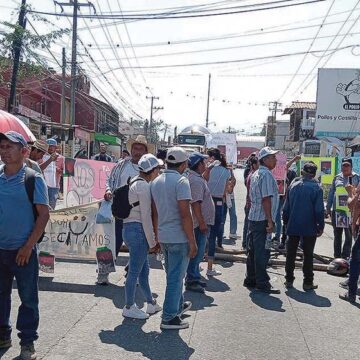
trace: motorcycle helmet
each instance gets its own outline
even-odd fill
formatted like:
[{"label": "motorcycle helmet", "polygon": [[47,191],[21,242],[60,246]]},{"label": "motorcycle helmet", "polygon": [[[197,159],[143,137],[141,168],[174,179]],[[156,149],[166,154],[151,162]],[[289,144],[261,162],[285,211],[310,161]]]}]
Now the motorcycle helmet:
[{"label": "motorcycle helmet", "polygon": [[332,261],[328,266],[327,274],[338,276],[346,276],[349,270],[349,262],[346,260],[341,258],[337,258],[333,260]]}]

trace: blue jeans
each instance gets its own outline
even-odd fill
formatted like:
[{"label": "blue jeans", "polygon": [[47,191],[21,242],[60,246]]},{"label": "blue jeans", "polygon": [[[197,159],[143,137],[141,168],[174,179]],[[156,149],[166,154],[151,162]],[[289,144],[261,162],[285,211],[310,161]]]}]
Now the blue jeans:
[{"label": "blue jeans", "polygon": [[270,278],[267,273],[266,269],[270,256],[270,250],[265,250],[266,233],[267,221],[251,221],[250,219],[249,224],[248,252],[247,260],[246,283],[254,285],[259,288],[265,288],[270,286],[269,282]]},{"label": "blue jeans", "polygon": [[135,222],[123,224],[123,239],[129,250],[129,268],[125,285],[125,302],[127,306],[133,305],[135,301],[135,296],[137,280],[139,280],[139,284],[148,303],[153,301],[152,295],[149,284],[149,271],[148,254],[149,246],[141,223]]},{"label": "blue jeans", "polygon": [[245,215],[243,231],[243,235],[242,246],[244,249],[247,249],[247,245],[248,241],[247,242],[248,235],[249,221],[248,217],[250,209],[250,208],[245,207],[244,209]]},{"label": "blue jeans", "polygon": [[123,243],[123,220],[115,218],[115,239],[116,243],[115,247],[116,255],[117,257],[119,253],[122,245]]},{"label": "blue jeans", "polygon": [[224,227],[223,223],[224,219],[223,214],[224,208],[223,204],[219,205],[216,204],[221,200],[218,200],[213,202],[215,202],[215,222],[213,226],[211,226],[210,231],[209,237],[208,256],[209,259],[213,259],[215,255],[216,241],[218,246],[222,246],[223,235],[224,231]]},{"label": "blue jeans", "polygon": [[352,295],[356,295],[358,286],[358,281],[360,274],[360,235],[359,235],[353,246],[351,254],[350,266],[349,281],[348,285],[349,287],[349,294]]},{"label": "blue jeans", "polygon": [[186,272],[189,262],[189,247],[188,243],[161,243],[161,248],[164,255],[166,276],[166,286],[165,297],[163,305],[163,312],[162,317],[163,321],[169,321],[176,317],[182,310],[184,301],[183,296],[183,284]]},{"label": "blue jeans", "polygon": [[197,255],[194,258],[190,259],[189,264],[187,270],[186,283],[191,284],[197,283],[201,278],[199,266],[204,256],[207,238],[207,234],[203,234],[200,230],[198,226],[194,231],[197,245],[198,249]]},{"label": "blue jeans", "polygon": [[276,219],[275,231],[275,236],[277,240],[280,240],[281,235],[282,231],[282,217],[281,219],[282,214],[282,210],[284,203],[284,198],[285,197],[281,196],[279,198],[279,205],[277,210]]},{"label": "blue jeans", "polygon": [[49,204],[52,210],[54,210],[55,209],[58,197],[59,190],[58,188],[54,188],[48,187],[48,192]]},{"label": "blue jeans", "polygon": [[16,327],[19,332],[20,345],[27,345],[32,343],[39,338],[37,331],[39,323],[38,274],[38,260],[36,250],[33,249],[28,265],[18,266],[15,261],[18,250],[0,250],[0,339],[10,339],[12,330],[10,318],[12,283],[15,276],[17,284],[18,292],[21,302],[18,312]]},{"label": "blue jeans", "polygon": [[230,234],[236,234],[237,232],[237,217],[236,210],[235,199],[231,199],[232,206],[230,209],[226,204],[225,202],[224,207],[224,215],[223,213],[224,218],[223,222],[225,225],[226,221],[227,212],[229,209],[230,220]]}]

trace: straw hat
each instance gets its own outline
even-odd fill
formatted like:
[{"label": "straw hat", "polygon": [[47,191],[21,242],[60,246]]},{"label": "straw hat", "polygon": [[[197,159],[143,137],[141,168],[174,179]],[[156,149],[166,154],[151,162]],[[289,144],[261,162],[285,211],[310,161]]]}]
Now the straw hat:
[{"label": "straw hat", "polygon": [[149,144],[147,141],[145,136],[143,135],[139,135],[135,138],[137,139],[132,139],[132,138],[128,140],[126,146],[127,146],[127,150],[131,153],[131,148],[132,150],[133,145],[138,144],[144,145],[148,153],[153,153],[155,152],[155,148],[154,144]]},{"label": "straw hat", "polygon": [[48,152],[48,148],[49,146],[45,141],[41,140],[36,140],[32,146],[33,147],[45,153],[47,153]]}]

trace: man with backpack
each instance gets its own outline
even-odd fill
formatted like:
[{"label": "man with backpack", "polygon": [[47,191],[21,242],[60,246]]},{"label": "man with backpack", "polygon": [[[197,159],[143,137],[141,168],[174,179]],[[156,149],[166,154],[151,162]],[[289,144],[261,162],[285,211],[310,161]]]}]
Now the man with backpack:
[{"label": "man with backpack", "polygon": [[17,327],[19,334],[21,349],[20,359],[27,360],[37,359],[33,343],[38,339],[39,312],[38,303],[38,259],[35,245],[41,237],[49,218],[49,213],[47,187],[42,176],[23,164],[28,150],[26,142],[22,135],[13,131],[5,133],[0,133],[0,155],[4,165],[0,165],[0,299],[0,349],[11,347],[11,324],[10,319],[12,283],[15,276],[21,304],[18,314]]},{"label": "man with backpack", "polygon": [[[112,198],[115,190],[126,185],[129,179],[139,175],[139,171],[138,162],[143,155],[148,152],[148,145],[145,136],[140,135],[134,140],[130,140],[129,143],[131,156],[124,159],[120,159],[112,170],[106,184],[106,191],[104,197],[106,201],[110,201]],[[116,249],[116,254],[117,256],[123,243],[123,238],[122,234],[123,226],[123,220],[115,218],[115,227]],[[97,281],[97,285],[106,285],[109,283],[108,274],[100,275],[99,273]]]}]

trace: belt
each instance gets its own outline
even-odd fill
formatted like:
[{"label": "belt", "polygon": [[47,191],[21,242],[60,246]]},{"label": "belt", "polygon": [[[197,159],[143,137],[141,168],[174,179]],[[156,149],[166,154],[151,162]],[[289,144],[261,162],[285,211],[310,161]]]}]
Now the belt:
[{"label": "belt", "polygon": [[211,198],[215,201],[222,201],[223,203],[223,198],[221,197],[213,197]]}]

